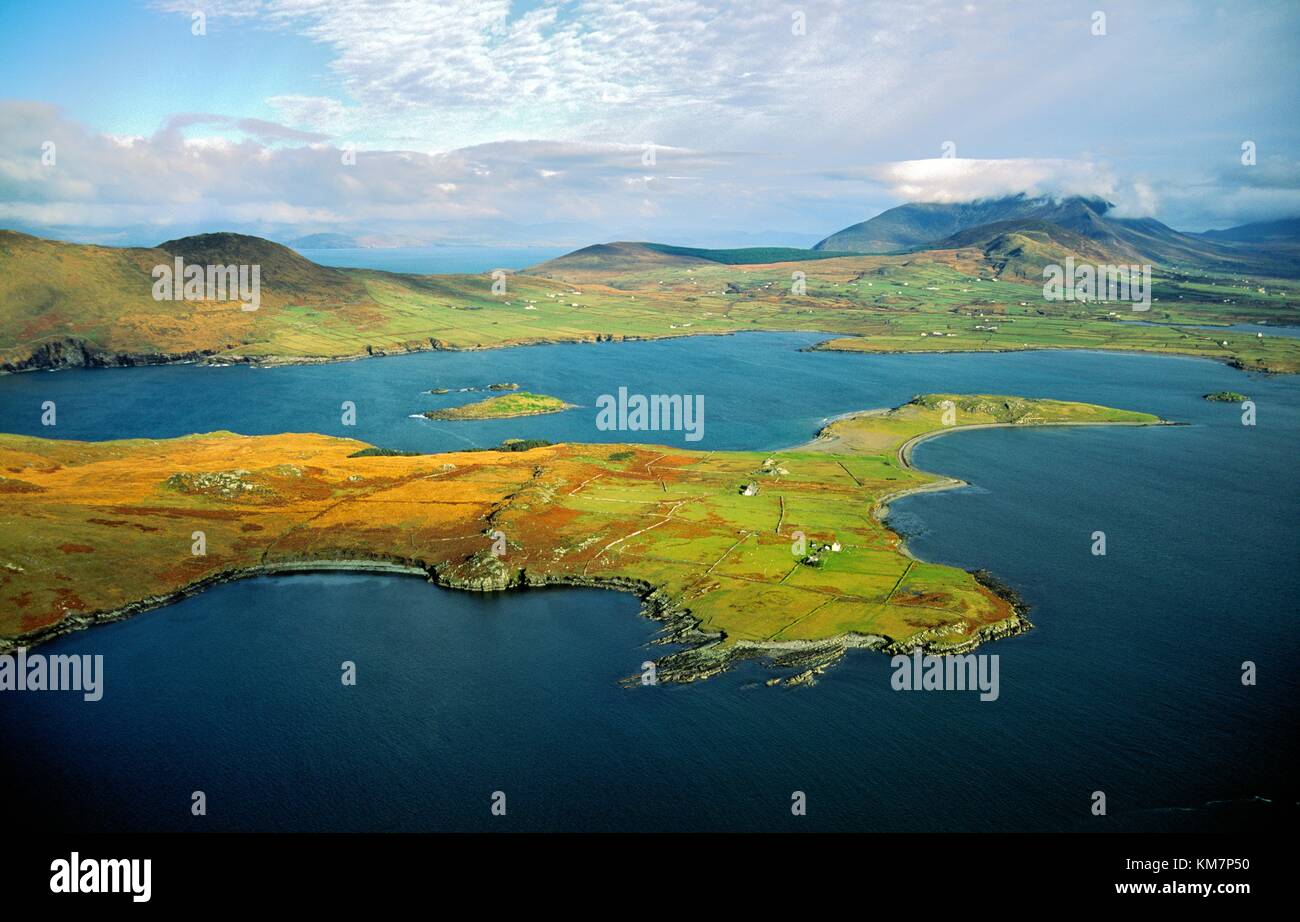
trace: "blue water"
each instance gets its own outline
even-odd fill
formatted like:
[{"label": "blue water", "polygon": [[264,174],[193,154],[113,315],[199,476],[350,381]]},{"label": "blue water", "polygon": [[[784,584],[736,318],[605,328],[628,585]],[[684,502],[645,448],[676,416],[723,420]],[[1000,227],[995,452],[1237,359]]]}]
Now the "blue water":
[{"label": "blue water", "polygon": [[[618,680],[661,651],[633,596],[590,590],[547,590],[484,596],[444,591],[413,578],[333,574],[254,579],[221,587],[162,610],[56,640],[41,651],[105,655],[105,699],[93,704],[66,694],[0,695],[4,739],[22,741],[21,758],[5,758],[7,802],[77,829],[492,829],[1189,830],[1279,827],[1296,819],[1298,591],[1300,496],[1291,473],[1300,433],[1300,379],[1245,374],[1211,362],[1170,357],[1063,352],[898,357],[799,352],[814,336],[754,334],[658,342],[407,356],[336,365],[271,369],[180,367],[47,373],[0,378],[2,429],[71,438],[168,435],[223,427],[248,432],[317,429],[399,447],[437,449],[513,436],[614,440],[594,427],[594,396],[617,389],[706,395],[705,448],[779,447],[807,439],[830,414],[898,403],[924,391],[1000,392],[1084,400],[1156,412],[1186,427],[966,431],[917,446],[918,465],[969,480],[971,487],[897,502],[892,519],[922,558],[994,570],[1031,603],[1035,630],[982,648],[1000,656],[1001,697],[991,703],[963,693],[895,693],[886,656],[854,652],[810,689],[765,688],[770,669],[756,662],[694,686],[620,687]],[[477,394],[433,398],[418,391],[510,380],[585,406],[561,415],[494,423],[432,424],[404,414]],[[1239,406],[1205,402],[1199,395],[1228,388],[1249,394],[1258,406],[1258,426],[1242,427]],[[358,402],[358,426],[341,427],[334,409],[343,398]],[[337,676],[343,659],[358,663],[359,685],[344,689]],[[55,430],[38,424],[41,399],[58,402]],[[208,793],[209,816],[189,815],[191,791]],[[808,793],[808,817],[790,816],[790,793]],[[1090,816],[1092,791],[1107,792],[1109,816]],[[508,817],[489,815],[494,790],[507,792]],[[1240,685],[1242,661],[1256,662],[1259,685]],[[1090,554],[1092,531],[1107,532],[1107,556]]]},{"label": "blue water", "polygon": [[498,247],[449,245],[441,246],[401,248],[361,248],[299,249],[300,253],[318,264],[346,268],[366,268],[403,273],[426,274],[475,273],[499,269],[522,269],[565,254],[573,248],[538,247],[533,246]]},{"label": "blue water", "polygon": [[[1202,393],[1233,388],[1259,399],[1260,431],[1268,432],[1273,399],[1293,407],[1300,379],[1246,374],[1205,360],[1097,352],[871,356],[800,350],[827,337],[816,334],[756,333],[615,344],[569,344],[472,352],[422,353],[335,364],[268,368],[181,366],[41,372],[0,378],[0,431],[73,439],[163,437],[225,429],[247,434],[309,431],[354,438],[391,448],[432,451],[498,444],[506,438],[627,442],[629,433],[597,430],[597,398],[626,386],[630,393],[700,394],[705,398],[704,439],[689,444],[682,433],[645,433],[639,440],[710,449],[766,449],[806,442],[831,416],[869,407],[894,406],[920,393],[937,391],[1007,393],[1085,401],[1157,413],[1176,421],[1236,419],[1231,407],[1206,405]],[[558,397],[579,408],[555,415],[492,421],[431,421],[410,415],[482,399],[489,391],[431,395],[432,388],[481,388],[502,381]],[[57,405],[57,426],[41,426],[42,404],[49,399]],[[356,404],[356,425],[343,425],[343,401]]]}]

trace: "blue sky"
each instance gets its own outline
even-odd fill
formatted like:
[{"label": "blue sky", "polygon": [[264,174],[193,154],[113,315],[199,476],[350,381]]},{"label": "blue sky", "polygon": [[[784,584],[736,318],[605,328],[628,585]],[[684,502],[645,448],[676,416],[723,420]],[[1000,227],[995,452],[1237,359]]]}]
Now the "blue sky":
[{"label": "blue sky", "polygon": [[[127,2],[0,4],[0,225],[87,239],[144,241],[217,227],[286,236],[331,230],[383,239],[577,244],[610,239],[656,239],[688,244],[808,243],[904,200],[949,201],[1014,192],[1103,194],[1128,214],[1152,215],[1187,230],[1300,214],[1300,3],[919,0],[912,2],[707,0],[234,0]],[[1241,143],[1256,142],[1257,163],[1241,164]],[[206,34],[191,34],[195,8],[206,13]],[[53,165],[40,160],[46,142],[56,145]],[[1104,34],[1096,34],[1094,11],[1106,13]],[[940,157],[949,140],[957,156]]]},{"label": "blue sky", "polygon": [[264,100],[283,92],[316,95],[329,92],[329,49],[293,34],[245,27],[215,16],[203,41],[189,35],[188,22],[143,4],[97,0],[50,0],[44,3],[0,4],[0,23],[4,52],[0,59],[0,83],[5,97],[42,100],[60,105],[69,117],[105,132],[146,135],[158,129],[172,113],[206,111],[270,118],[276,116]]}]

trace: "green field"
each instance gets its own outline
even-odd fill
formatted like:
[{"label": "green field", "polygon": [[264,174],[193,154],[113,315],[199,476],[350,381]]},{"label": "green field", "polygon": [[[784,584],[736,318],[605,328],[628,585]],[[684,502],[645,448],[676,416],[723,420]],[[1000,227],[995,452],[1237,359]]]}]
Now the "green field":
[{"label": "green field", "polygon": [[427,411],[423,415],[429,419],[446,420],[471,420],[498,419],[558,413],[574,406],[554,397],[521,391],[506,395],[487,398],[481,401],[455,407]]},{"label": "green field", "polygon": [[[687,649],[662,660],[662,676],[683,681],[712,675],[738,658],[760,656],[801,666],[807,679],[852,646],[954,652],[1029,628],[1017,601],[974,573],[914,559],[881,520],[888,501],[911,490],[940,488],[952,482],[910,466],[907,447],[920,437],[976,425],[1157,424],[1150,414],[1074,403],[999,396],[939,394],[836,421],[806,446],[775,452],[694,451],[653,445],[529,444],[496,450],[425,454],[389,452],[351,440],[300,434],[244,436],[223,432],[160,440],[83,442],[0,434],[0,519],[0,648],[29,643],[156,605],[211,582],[300,565],[399,565],[428,573],[442,585],[482,591],[560,583],[635,590]],[[193,550],[196,531],[206,538],[202,555]]]}]

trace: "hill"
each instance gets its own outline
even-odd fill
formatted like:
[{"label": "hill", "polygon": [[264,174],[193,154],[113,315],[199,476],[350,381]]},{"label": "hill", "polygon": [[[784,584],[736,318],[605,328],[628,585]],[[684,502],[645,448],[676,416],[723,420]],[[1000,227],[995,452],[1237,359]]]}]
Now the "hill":
[{"label": "hill", "polygon": [[611,242],[613,243],[591,245],[525,269],[528,274],[546,276],[557,275],[570,271],[590,271],[615,272],[636,271],[661,267],[680,267],[695,264],[703,265],[711,262],[699,256],[682,253],[665,252],[648,244],[639,242]]},{"label": "hill", "polygon": [[1005,278],[1012,277],[1041,280],[1043,267],[1050,264],[1063,265],[1068,257],[1078,262],[1088,261],[1110,264],[1126,261],[1125,255],[1107,245],[1047,221],[1029,219],[1018,221],[1002,221],[967,229],[933,244],[933,249],[978,248],[994,277]]},{"label": "hill", "polygon": [[1251,223],[1220,230],[1210,230],[1198,235],[1212,240],[1247,243],[1300,243],[1300,217],[1272,221]]},{"label": "hill", "polygon": [[212,265],[258,265],[262,279],[273,280],[278,292],[308,295],[327,286],[348,286],[349,278],[342,271],[317,264],[286,246],[258,237],[233,233],[209,233],[170,240],[158,245],[157,249],[175,257],[180,256],[187,264]]},{"label": "hill", "polygon": [[[1044,301],[1038,267],[1074,253],[1097,259],[1112,254],[1107,243],[1048,222],[1008,222],[965,230],[940,248],[899,256],[851,256],[774,248],[714,251],[631,243],[595,246],[521,274],[415,275],[321,266],[277,243],[235,234],[204,234],[139,249],[74,244],[0,230],[0,373],[77,366],[116,366],[191,361],[221,364],[315,362],[434,349],[475,349],[554,342],[604,342],[763,330],[801,331],[855,336],[851,348],[872,351],[1005,350],[1031,348],[1114,348],[1201,355],[1255,370],[1294,371],[1300,367],[1300,339],[1226,331],[1173,328],[1172,324],[1296,323],[1300,306],[1292,284],[1262,275],[1157,272],[1148,326],[1119,322],[1115,305]],[[261,301],[253,311],[237,300],[155,300],[153,270],[179,257],[189,265],[258,265]],[[786,260],[751,264],[754,257]]]},{"label": "hill", "polygon": [[685,247],[649,242],[615,242],[589,246],[528,268],[525,272],[546,277],[564,277],[571,273],[614,272],[638,271],[663,267],[680,268],[695,265],[765,265],[777,263],[827,259],[855,255],[851,253],[823,251],[786,247],[755,247],[719,249]]}]

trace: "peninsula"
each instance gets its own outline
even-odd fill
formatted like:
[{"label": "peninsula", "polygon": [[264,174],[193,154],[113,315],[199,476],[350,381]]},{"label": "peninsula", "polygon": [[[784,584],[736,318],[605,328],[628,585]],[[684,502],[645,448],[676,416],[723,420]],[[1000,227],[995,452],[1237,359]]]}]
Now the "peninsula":
[{"label": "peninsula", "polygon": [[953,483],[911,467],[906,449],[915,439],[965,427],[1161,423],[1152,415],[1085,404],[984,395],[923,395],[893,410],[868,412],[833,422],[810,445],[774,452],[711,452],[642,445],[556,444],[517,450],[390,455],[357,441],[312,434],[249,436],[218,432],[169,439],[79,442],[0,434],[0,514],[10,526],[0,531],[0,651],[166,604],[215,583],[250,575],[301,569],[379,569],[422,574],[442,586],[481,591],[554,584],[599,586],[636,592],[647,613],[666,622],[662,638],[688,647],[660,660],[660,679],[685,682],[717,673],[739,658],[756,657],[797,670],[791,681],[808,681],[851,647],[955,653],[1029,628],[1022,604],[990,576],[914,559],[882,521],[885,504],[904,493]]}]

